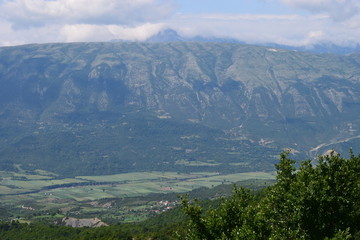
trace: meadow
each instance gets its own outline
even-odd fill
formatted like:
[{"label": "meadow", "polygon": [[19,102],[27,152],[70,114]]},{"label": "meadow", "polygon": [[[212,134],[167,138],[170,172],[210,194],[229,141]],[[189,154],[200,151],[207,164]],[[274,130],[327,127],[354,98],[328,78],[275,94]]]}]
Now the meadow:
[{"label": "meadow", "polygon": [[150,171],[98,176],[79,176],[72,178],[60,178],[55,174],[44,171],[36,171],[29,174],[24,171],[17,172],[0,172],[0,197],[1,203],[0,208],[4,210],[0,212],[0,219],[7,220],[16,218],[24,220],[55,219],[67,216],[78,217],[101,217],[113,221],[129,222],[141,220],[170,208],[158,202],[168,201],[171,206],[177,205],[177,195],[203,187],[211,188],[223,184],[235,183],[240,181],[253,180],[270,181],[274,179],[274,173],[260,172],[254,172],[231,174],[222,174],[215,172],[194,172],[190,173],[168,172]]}]

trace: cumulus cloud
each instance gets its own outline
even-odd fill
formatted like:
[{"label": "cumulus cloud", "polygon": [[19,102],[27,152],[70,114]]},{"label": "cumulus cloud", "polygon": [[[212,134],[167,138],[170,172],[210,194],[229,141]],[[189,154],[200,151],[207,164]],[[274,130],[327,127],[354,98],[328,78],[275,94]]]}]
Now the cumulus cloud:
[{"label": "cumulus cloud", "polygon": [[143,41],[162,30],[165,26],[162,24],[155,24],[147,23],[134,27],[129,27],[118,25],[108,25],[104,26],[96,25],[83,24],[69,25],[62,26],[59,32],[61,37],[62,41],[69,42],[73,42],[96,41],[108,41],[118,39],[132,41]]},{"label": "cumulus cloud", "polygon": [[304,15],[297,11],[287,11],[291,14],[212,14],[176,13],[176,0],[25,0],[0,0],[0,46],[24,44],[29,43],[92,41],[108,41],[118,39],[134,41],[142,41],[166,28],[171,28],[188,37],[196,36],[213,37],[228,37],[251,43],[274,43],[298,46],[309,45],[321,42],[330,42],[340,45],[347,45],[353,43],[360,43],[360,23],[359,4],[358,0],[257,0],[269,4],[273,4],[272,7],[290,5],[297,9],[307,10],[313,13]]},{"label": "cumulus cloud", "polygon": [[30,43],[66,42],[90,42],[105,41],[118,40],[139,41],[143,41],[156,34],[160,31],[167,27],[165,24],[159,23],[147,23],[131,27],[119,25],[104,25],[82,24],[49,25],[40,27],[15,30],[11,28],[11,24],[4,22],[0,22],[0,46],[5,46],[18,45]]},{"label": "cumulus cloud", "polygon": [[175,7],[173,0],[4,0],[0,1],[0,46],[32,43],[86,41],[106,41],[118,39],[137,41],[144,40],[162,29],[164,25],[162,21],[174,15]]},{"label": "cumulus cloud", "polygon": [[0,17],[9,22],[16,28],[25,28],[50,24],[110,24],[133,25],[160,20],[168,17],[172,15],[174,10],[174,6],[170,0],[106,0],[17,0],[4,0],[0,7]]},{"label": "cumulus cloud", "polygon": [[282,2],[288,5],[305,10],[315,13],[326,13],[330,15],[335,21],[342,21],[353,17],[354,16],[359,14],[360,8],[360,4],[358,0],[282,0]]}]

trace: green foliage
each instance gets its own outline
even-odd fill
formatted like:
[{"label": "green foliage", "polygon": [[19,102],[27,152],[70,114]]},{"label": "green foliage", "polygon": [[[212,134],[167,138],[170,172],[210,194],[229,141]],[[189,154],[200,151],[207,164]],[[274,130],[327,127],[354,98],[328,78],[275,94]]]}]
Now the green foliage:
[{"label": "green foliage", "polygon": [[207,211],[205,218],[201,207],[196,199],[194,200],[194,204],[190,204],[187,196],[182,197],[182,204],[185,212],[190,218],[189,228],[186,239],[196,239],[200,240],[205,239],[255,239],[253,222],[248,220],[252,219],[253,209],[249,206],[254,200],[254,196],[250,192],[250,191],[243,188],[238,188],[234,187],[232,195],[226,199],[222,199],[222,202],[218,208]]},{"label": "green foliage", "polygon": [[104,240],[127,239],[145,239],[170,240],[176,238],[175,233],[178,232],[182,232],[184,227],[183,225],[185,217],[180,208],[178,208],[164,213],[146,221],[140,223],[126,224],[117,224],[109,227],[91,228],[76,228],[50,225],[45,223],[21,223],[17,221],[7,222],[0,222],[0,240],[46,240],[50,239],[59,240]]},{"label": "green foliage", "polygon": [[[7,146],[1,145],[0,137],[0,169],[10,170],[13,164],[19,164],[24,169],[30,171],[41,169],[56,173],[61,176],[102,175],[133,172],[154,171],[172,171],[177,172],[220,171],[224,173],[245,172],[254,171],[254,165],[257,171],[263,170],[268,171],[274,170],[271,162],[258,165],[258,160],[266,156],[274,155],[280,150],[277,148],[258,146],[247,141],[233,141],[222,132],[199,124],[169,119],[159,119],[151,115],[145,116],[138,116],[134,114],[123,114],[116,119],[104,115],[101,123],[96,119],[81,119],[84,123],[40,125],[23,126],[13,133],[4,128],[2,131],[8,135]],[[234,149],[238,154],[230,154],[228,149]],[[229,164],[243,162],[243,165],[231,165]],[[189,165],[177,164],[182,161]],[[197,162],[206,163],[202,166],[197,164]],[[10,145],[11,139],[17,142]],[[33,134],[34,130],[38,134]]]},{"label": "green foliage", "polygon": [[185,213],[191,217],[187,239],[292,239],[351,239],[360,229],[360,172],[360,156],[355,157],[350,150],[350,159],[344,159],[333,152],[329,155],[319,157],[318,164],[314,165],[309,161],[302,161],[299,170],[294,167],[295,161],[289,159],[287,151],[281,154],[279,164],[276,164],[277,174],[277,183],[266,190],[260,201],[255,201],[253,196],[247,191],[243,189],[234,189],[233,195],[227,199],[217,208],[204,213],[198,203],[190,204],[186,197],[182,200]]},{"label": "green foliage", "polygon": [[261,191],[251,192],[243,188],[234,187],[231,197],[213,201],[190,200],[186,194],[181,200],[185,216],[175,209],[144,222],[135,224],[122,224],[94,229],[86,228],[79,229],[35,223],[27,224],[14,221],[10,223],[0,223],[0,236],[4,239],[22,239],[26,240],[37,239],[174,239],[178,238],[188,240],[224,240],[228,239],[243,240],[287,240],[303,239],[308,240],[360,240],[360,155],[355,157],[351,150],[349,159],[343,158],[333,152],[329,155],[319,157],[318,163],[314,164],[310,161],[302,161],[298,169],[295,168],[295,161],[291,160],[286,151],[280,155],[280,162],[276,165],[277,173],[277,183]]},{"label": "green foliage", "polygon": [[349,232],[349,228],[346,228],[348,229],[341,231],[343,230],[338,231],[334,236],[335,237],[330,238],[326,237],[325,240],[348,240],[352,239],[351,234]]}]

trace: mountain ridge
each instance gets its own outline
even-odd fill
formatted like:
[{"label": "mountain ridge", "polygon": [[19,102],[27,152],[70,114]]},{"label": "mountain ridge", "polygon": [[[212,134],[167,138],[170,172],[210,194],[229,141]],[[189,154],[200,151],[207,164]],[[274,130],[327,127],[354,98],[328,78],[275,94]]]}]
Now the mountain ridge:
[{"label": "mountain ridge", "polygon": [[[2,139],[0,143],[0,168],[5,169],[17,164],[30,170],[39,168],[64,174],[98,174],[155,169],[187,171],[198,170],[244,171],[257,170],[271,170],[277,154],[282,148],[290,148],[300,156],[311,157],[310,150],[317,146],[359,135],[360,85],[360,54],[352,54],[347,56],[299,52],[267,47],[230,43],[193,43],[187,42],[141,43],[118,42],[114,43],[83,43],[30,45],[0,48],[0,118]],[[67,164],[57,166],[56,162],[63,162]]]},{"label": "mountain ridge", "polygon": [[[291,50],[304,52],[308,52],[320,54],[334,54],[343,55],[355,53],[360,51],[360,44],[353,45],[349,45],[343,46],[337,45],[331,42],[322,42],[311,44],[299,46],[294,46],[269,42],[268,42],[266,43],[262,43],[252,44],[266,47],[271,47],[275,48]],[[226,43],[235,43],[246,44],[244,41],[232,38],[228,38],[195,36],[196,37],[184,37],[178,34],[175,30],[171,29],[165,29],[161,31],[145,40],[145,42],[151,42],[155,43],[164,42],[203,42]],[[250,43],[246,43],[250,45]]]}]

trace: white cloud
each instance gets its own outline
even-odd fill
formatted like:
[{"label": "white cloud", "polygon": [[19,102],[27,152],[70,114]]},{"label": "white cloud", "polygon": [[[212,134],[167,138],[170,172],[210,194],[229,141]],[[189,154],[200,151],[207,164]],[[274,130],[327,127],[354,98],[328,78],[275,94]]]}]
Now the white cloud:
[{"label": "white cloud", "polygon": [[92,41],[107,41],[117,39],[136,41],[144,40],[162,30],[166,28],[172,28],[185,36],[230,37],[250,43],[274,43],[298,46],[323,42],[332,42],[339,45],[347,45],[353,43],[360,43],[360,23],[359,4],[358,0],[262,0],[274,5],[284,3],[295,8],[309,11],[314,14],[301,15],[290,11],[288,14],[197,14],[175,13],[174,0],[35,0],[0,0],[0,46],[30,43]]},{"label": "white cloud", "polygon": [[172,0],[5,0],[0,3],[0,46],[9,45],[14,45],[26,43],[32,43],[86,41],[107,41],[115,39],[134,40],[143,40],[161,30],[163,26],[162,21],[170,17],[174,12],[175,8]]},{"label": "white cloud", "polygon": [[147,23],[133,27],[130,27],[118,25],[103,25],[81,24],[51,25],[47,25],[39,27],[16,30],[12,29],[10,23],[0,22],[0,46],[7,46],[24,44],[29,43],[67,42],[85,42],[108,41],[114,40],[143,41],[165,28],[165,25],[160,23]]},{"label": "white cloud", "polygon": [[292,15],[247,15],[209,14],[198,15],[184,14],[178,14],[171,20],[170,25],[179,32],[187,36],[192,36],[201,35],[205,36],[230,37],[250,43],[275,43],[288,45],[299,46],[324,42],[332,42],[339,45],[344,45],[356,43],[360,43],[360,23],[356,17],[342,22],[334,22],[328,15],[312,15],[308,16]]},{"label": "white cloud", "polygon": [[170,16],[174,10],[174,6],[170,1],[146,0],[5,0],[0,6],[0,14],[1,18],[12,23],[15,28],[23,28],[35,26],[41,26],[49,24],[113,24],[132,25],[161,20]]},{"label": "white cloud", "polygon": [[342,21],[353,17],[359,14],[360,8],[360,4],[358,0],[282,0],[282,2],[288,5],[305,10],[315,13],[326,13],[330,16],[336,21]]},{"label": "white cloud", "polygon": [[153,35],[157,33],[164,28],[163,24],[155,24],[148,23],[135,27],[128,27],[117,25],[108,25],[104,26],[96,25],[81,24],[71,25],[66,25],[60,28],[60,34],[62,41],[67,42],[97,41],[108,41],[118,39],[133,41],[143,41]]}]

